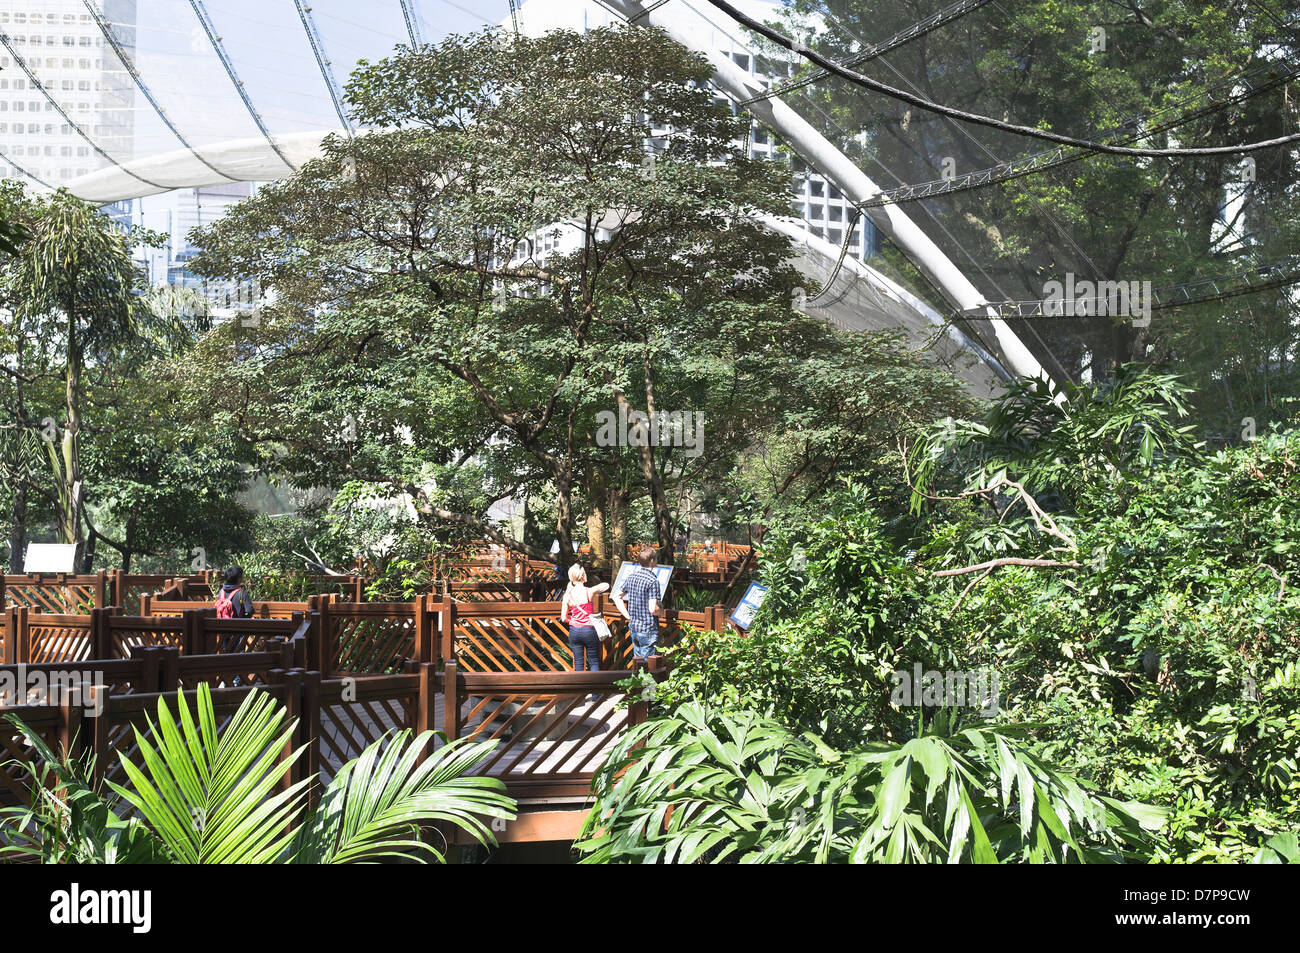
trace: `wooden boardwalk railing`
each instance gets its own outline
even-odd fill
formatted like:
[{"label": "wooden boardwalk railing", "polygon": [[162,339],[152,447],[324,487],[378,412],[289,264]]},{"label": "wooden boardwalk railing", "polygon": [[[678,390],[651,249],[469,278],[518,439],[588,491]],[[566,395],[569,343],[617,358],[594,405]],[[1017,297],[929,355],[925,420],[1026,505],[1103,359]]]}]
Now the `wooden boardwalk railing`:
[{"label": "wooden boardwalk railing", "polygon": [[[218,620],[212,610],[188,601],[172,616],[127,616],[115,607],[74,615],[32,612],[28,607],[11,607],[3,616],[0,662],[88,672],[104,694],[102,710],[92,716],[68,706],[36,706],[34,730],[89,746],[115,778],[119,753],[135,758],[133,730],[162,696],[172,700],[203,682],[216,687],[224,720],[254,685],[269,686],[302,723],[299,742],[309,749],[294,778],[318,773],[325,784],[339,767],[389,730],[402,727],[497,741],[498,747],[482,770],[500,777],[526,808],[522,824],[502,834],[504,840],[571,838],[580,822],[592,775],[624,728],[645,717],[645,703],[628,703],[618,685],[635,667],[625,625],[605,596],[597,600],[615,635],[603,648],[603,672],[574,672],[558,602],[471,602],[427,596],[409,603],[339,603],[331,597],[315,597],[285,619]],[[717,606],[701,612],[661,612],[661,645],[672,644],[684,625],[724,631],[726,610]],[[0,731],[0,747],[11,756],[20,755],[21,743],[12,732]],[[0,780],[0,790],[21,789],[24,780],[9,774]],[[20,706],[32,699],[15,697],[7,702]]]},{"label": "wooden boardwalk railing", "polygon": [[[298,723],[291,749],[304,746],[306,755],[286,770],[285,786],[316,775],[309,799],[314,803],[339,768],[389,731],[402,728],[441,731],[446,737],[496,741],[496,749],[478,772],[501,778],[510,794],[520,801],[524,824],[518,831],[498,831],[499,840],[536,839],[539,831],[573,836],[585,815],[591,781],[622,729],[647,717],[644,703],[625,704],[625,694],[617,684],[631,672],[557,673],[462,673],[455,664],[409,663],[402,674],[323,679],[318,671],[281,667],[292,655],[287,641],[259,654],[183,657],[175,649],[143,648],[130,660],[77,663],[86,679],[85,693],[95,704],[11,704],[0,711],[15,713],[52,746],[73,755],[92,750],[100,776],[120,784],[124,779],[121,759],[142,763],[134,729],[145,730],[161,699],[174,708],[181,694],[192,707],[198,681],[208,681],[221,728],[251,691],[258,687],[276,697]],[[0,803],[11,804],[28,797],[33,778],[15,762],[0,766]],[[32,753],[19,734],[7,725],[0,727],[0,745],[6,761],[30,759]],[[563,815],[559,827],[540,828],[525,816],[540,811],[549,817]],[[664,670],[656,663],[649,670],[660,679]],[[245,679],[245,685],[231,686],[235,674]],[[445,742],[435,738],[431,751]]]},{"label": "wooden boardwalk railing", "polygon": [[[340,603],[325,595],[303,603],[266,604],[268,618],[220,621],[204,603],[163,602],[168,615],[124,616],[119,609],[95,609],[80,615],[41,613],[15,606],[0,616],[0,663],[30,663],[127,658],[136,646],[175,646],[188,656],[262,647],[266,639],[285,637],[294,641],[296,665],[321,671],[325,678],[350,674],[398,674],[408,659],[429,663],[455,658],[462,672],[570,671],[573,666],[566,625],[559,620],[560,603],[466,602],[425,597],[409,603]],[[703,630],[728,631],[724,608],[717,606],[698,612],[661,610],[661,647],[673,644],[686,624]],[[632,655],[626,624],[606,596],[598,596],[596,605],[610,625],[614,637],[601,646],[602,669],[628,669]]]},{"label": "wooden boardwalk railing", "polygon": [[0,664],[61,663],[128,658],[136,647],[172,646],[189,655],[259,650],[271,639],[299,640],[305,653],[307,644],[316,640],[312,630],[320,617],[298,612],[285,619],[218,620],[212,610],[195,609],[173,617],[121,615],[118,609],[95,609],[84,615],[37,614],[24,607],[14,607],[4,612],[0,641]]}]

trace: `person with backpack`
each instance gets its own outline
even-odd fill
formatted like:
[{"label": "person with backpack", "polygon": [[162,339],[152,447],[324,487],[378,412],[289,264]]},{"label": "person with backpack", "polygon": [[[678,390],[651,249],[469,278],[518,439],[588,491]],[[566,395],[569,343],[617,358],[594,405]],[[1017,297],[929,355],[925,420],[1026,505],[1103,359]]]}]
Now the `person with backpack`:
[{"label": "person with backpack", "polygon": [[[252,601],[244,584],[244,575],[242,567],[236,565],[227,568],[224,575],[225,581],[216,595],[215,603],[216,615],[218,619],[231,619],[252,618],[254,610]],[[230,634],[223,638],[221,652],[228,653],[242,650],[244,635]]]}]

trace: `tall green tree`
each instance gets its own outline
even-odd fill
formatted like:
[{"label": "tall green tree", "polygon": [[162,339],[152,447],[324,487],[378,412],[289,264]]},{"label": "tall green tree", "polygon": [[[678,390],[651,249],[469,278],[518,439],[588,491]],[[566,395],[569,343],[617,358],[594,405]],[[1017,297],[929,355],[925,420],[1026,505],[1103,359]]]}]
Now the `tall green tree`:
[{"label": "tall green tree", "polygon": [[[708,91],[709,64],[654,30],[602,29],[509,40],[487,31],[360,66],[346,89],[356,122],[381,131],[325,142],[325,156],[259,193],[197,236],[203,251],[191,266],[207,275],[255,279],[275,295],[256,321],[233,322],[212,333],[176,371],[193,408],[203,408],[302,486],[354,483],[379,495],[405,494],[425,523],[546,557],[485,518],[494,500],[542,492],[555,501],[553,529],[566,552],[585,510],[589,528],[622,548],[631,506],[646,505],[660,547],[670,549],[685,489],[729,476],[739,456],[769,442],[784,442],[773,484],[795,490],[861,458],[863,447],[956,398],[954,379],[919,363],[893,335],[851,336],[792,310],[792,289],[804,283],[790,265],[790,242],[761,228],[755,215],[787,211],[789,174],[780,164],[746,158],[739,148],[744,125]],[[657,421],[663,411],[687,426],[644,441],[628,435],[639,413]]]},{"label": "tall green tree", "polygon": [[15,321],[27,319],[45,344],[58,349],[63,387],[63,420],[55,433],[46,432],[57,500],[59,536],[63,542],[77,544],[79,557],[85,540],[83,517],[85,494],[82,467],[82,441],[85,389],[84,376],[88,362],[100,360],[135,332],[144,276],[133,261],[129,237],[97,209],[61,190],[30,205],[29,237],[12,261],[11,290]]},{"label": "tall green tree", "polygon": [[175,554],[200,546],[215,555],[246,546],[249,515],[233,499],[247,477],[230,446],[207,439],[206,426],[169,425],[170,396],[150,369],[155,361],[182,354],[205,324],[206,306],[191,292],[149,289],[131,254],[136,245],[157,243],[159,237],[140,229],[124,230],[93,207],[63,192],[34,197],[15,184],[0,189],[0,204],[24,236],[9,254],[0,249],[0,334],[8,358],[0,368],[0,460],[6,479],[4,500],[10,546],[9,571],[21,571],[27,542],[53,524],[57,538],[79,545],[81,567],[87,568],[107,550],[117,556],[102,562],[130,567],[133,555],[166,555],[166,569],[179,568]]}]

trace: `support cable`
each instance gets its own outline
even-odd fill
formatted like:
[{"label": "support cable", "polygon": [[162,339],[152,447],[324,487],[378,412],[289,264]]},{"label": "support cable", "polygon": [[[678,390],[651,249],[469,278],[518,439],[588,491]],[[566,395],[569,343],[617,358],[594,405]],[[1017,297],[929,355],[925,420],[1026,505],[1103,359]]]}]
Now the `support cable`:
[{"label": "support cable", "polygon": [[84,0],[84,4],[89,14],[96,23],[105,39],[135,83],[140,92],[154,109],[158,116],[181,144],[200,162],[214,173],[231,182],[240,181],[224,173],[204,158],[179,130],[156,99],[113,31],[91,0]]},{"label": "support cable", "polygon": [[215,27],[201,0],[189,0],[190,5],[226,72],[250,115],[272,149],[280,160],[284,162],[291,172],[296,172],[297,168],[284,154],[270,133],[264,121],[254,105],[243,83],[239,78],[223,45],[221,36],[216,33]]},{"label": "support cable", "polygon": [[[1229,274],[1208,277],[1151,291],[1150,311],[1158,311],[1217,301],[1289,286],[1300,283],[1300,256],[1292,256],[1287,259]],[[984,307],[955,312],[953,316],[968,319],[988,319],[987,309],[993,309],[1000,318],[1044,318],[1048,319],[1075,318],[1090,319],[1109,315],[1098,307],[1109,302],[1109,297],[1099,291],[1092,297],[993,302]],[[1076,304],[1079,299],[1090,305],[1090,314],[1065,313],[1079,311]],[[1112,282],[1116,286],[1132,284],[1128,282]]]},{"label": "support cable", "polygon": [[412,49],[417,49],[423,45],[418,25],[418,20],[413,5],[413,0],[399,0],[399,1]]},{"label": "support cable", "polygon": [[643,8],[641,11],[626,19],[626,23],[635,24],[638,20],[647,16],[655,10],[669,2],[669,0],[655,0],[657,1]]},{"label": "support cable", "polygon": [[[879,44],[862,44],[865,49],[837,64],[846,68],[860,65],[919,38],[992,2],[992,0],[959,0],[949,6],[915,23]],[[831,75],[830,70],[822,69],[805,78],[773,87],[761,94],[739,102],[741,107],[811,85]]]},{"label": "support cable", "polygon": [[[1134,142],[1158,132],[1167,131],[1284,85],[1300,75],[1300,64],[1278,74],[1274,64],[1266,64],[1255,69],[1228,79],[1201,93],[1194,94],[1154,112],[1132,117],[1107,136],[1109,140],[1122,143]],[[1090,153],[1085,150],[1072,150],[1060,146],[947,179],[911,184],[881,193],[862,203],[863,207],[902,203],[958,192],[968,191],[1061,167],[1088,157]],[[1212,100],[1209,104],[1171,117],[1162,122],[1157,120],[1162,116],[1203,96]]]},{"label": "support cable", "polygon": [[327,56],[323,40],[311,15],[311,8],[304,4],[303,0],[293,0],[299,16],[338,119],[350,139],[353,135],[353,130],[344,108],[342,91],[333,73],[331,60]]},{"label": "support cable", "polygon": [[0,153],[0,158],[22,175],[50,190],[55,190],[54,186],[28,170],[16,162],[5,153]]},{"label": "support cable", "polygon": [[1150,157],[1182,157],[1242,154],[1276,147],[1300,141],[1300,133],[1273,139],[1227,146],[1166,149],[1133,148],[1110,145],[1004,121],[943,105],[877,81],[865,75],[840,66],[827,58],[742,12],[725,0],[707,1],[746,27],[775,43],[801,55],[832,73],[857,85],[929,112],[1023,136],[1108,154]]},{"label": "support cable", "polygon": [[846,224],[844,240],[837,260],[832,271],[824,283],[820,292],[812,298],[807,299],[807,303],[813,303],[819,300],[828,293],[832,285],[838,276],[851,246],[854,231],[863,213],[860,209],[855,207],[851,218]]}]

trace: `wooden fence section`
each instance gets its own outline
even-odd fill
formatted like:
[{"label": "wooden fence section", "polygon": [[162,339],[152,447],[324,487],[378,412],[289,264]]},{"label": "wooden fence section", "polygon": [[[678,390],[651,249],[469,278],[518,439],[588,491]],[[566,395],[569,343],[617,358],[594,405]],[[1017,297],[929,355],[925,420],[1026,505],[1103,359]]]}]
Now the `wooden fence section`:
[{"label": "wooden fence section", "polygon": [[[138,757],[131,725],[146,726],[146,715],[155,715],[158,697],[175,700],[177,690],[195,690],[201,681],[223,691],[238,679],[244,689],[273,686],[276,677],[271,673],[285,670],[293,658],[287,639],[271,642],[266,651],[228,655],[181,657],[177,648],[140,647],[130,659],[0,665],[0,715],[15,714],[54,749],[77,753],[92,749],[98,757],[100,773],[121,781],[121,767],[113,753],[121,749]],[[13,805],[27,798],[32,778],[19,764],[2,762],[34,760],[34,750],[7,721],[0,723],[0,805]]]},{"label": "wooden fence section", "polygon": [[[511,603],[472,603],[448,600],[427,605],[428,617],[437,616],[439,624],[438,653],[442,659],[455,659],[463,672],[552,672],[573,670],[573,656],[568,642],[568,625],[559,619],[561,602]],[[594,604],[611,629],[611,638],[601,644],[601,669],[628,669],[634,657],[627,624],[606,594],[599,594]],[[675,644],[685,624],[703,630],[726,631],[726,611],[721,605],[701,611],[661,610],[658,614],[660,625],[659,648]],[[428,662],[433,655],[416,657]]]},{"label": "wooden fence section", "polygon": [[38,574],[0,574],[0,607],[21,606],[41,612],[60,613],[77,613],[110,605],[109,577],[107,572],[102,571],[96,574],[81,575],[62,573]]},{"label": "wooden fence section", "polygon": [[436,570],[438,579],[454,582],[478,582],[523,583],[549,580],[555,571],[552,563],[527,558],[515,553],[477,554],[458,558],[444,559],[437,561]]},{"label": "wooden fence section", "polygon": [[[23,767],[24,763],[36,761],[35,749],[18,729],[4,719],[0,724],[0,807],[29,803],[32,788],[37,779]],[[18,716],[33,734],[55,750],[73,750],[79,741],[81,725],[81,709],[73,705],[61,706],[39,704],[6,707],[3,713]]]},{"label": "wooden fence section", "polygon": [[307,664],[327,678],[340,674],[366,673],[375,674],[398,674],[408,659],[432,660],[427,648],[422,649],[418,643],[421,631],[428,637],[432,624],[428,617],[427,599],[418,599],[411,603],[338,603],[321,600],[313,614],[318,621],[307,649]]},{"label": "wooden fence section", "polygon": [[447,661],[438,683],[444,698],[443,729],[449,737],[496,741],[498,746],[477,772],[502,778],[514,796],[528,798],[582,797],[588,793],[594,771],[603,763],[620,732],[636,719],[636,710],[623,705],[625,693],[616,683],[628,677],[628,671],[500,673],[460,672],[455,661]]},{"label": "wooden fence section", "polygon": [[485,602],[502,601],[514,601],[523,602],[544,601],[550,590],[549,582],[537,580],[519,582],[460,582],[442,579],[437,586],[439,596],[444,599],[453,598],[463,601]]},{"label": "wooden fence section", "polygon": [[[142,598],[142,615],[159,617],[178,616],[185,612],[200,609],[215,610],[215,601],[208,599],[195,599],[169,600],[146,593]],[[310,610],[309,602],[253,601],[253,618],[268,619],[281,619],[290,618],[297,614],[303,614]]]},{"label": "wooden fence section", "polygon": [[[410,603],[338,603],[330,597],[314,597],[309,603],[284,604],[287,617],[222,620],[200,603],[167,605],[170,615],[130,616],[117,609],[95,609],[83,615],[44,614],[15,606],[0,616],[0,663],[41,663],[130,657],[137,647],[168,646],[180,649],[184,656],[263,650],[268,640],[284,637],[293,645],[295,665],[320,671],[324,678],[354,674],[400,674],[406,661],[436,662],[455,658],[463,672],[567,671],[573,667],[567,625],[559,620],[560,602],[471,602],[427,596]],[[718,605],[702,611],[660,610],[660,647],[674,644],[686,624],[702,630],[728,631],[725,608]],[[601,669],[627,669],[633,655],[626,624],[605,595],[595,600],[614,636],[601,647]]]},{"label": "wooden fence section", "polygon": [[[214,597],[213,587],[220,584],[214,571],[188,575],[166,574],[132,574],[117,570],[105,570],[94,574],[79,575],[69,574],[0,574],[0,609],[15,606],[24,606],[36,612],[63,614],[85,613],[91,609],[117,607],[128,615],[149,615],[146,600],[160,601],[211,602]],[[363,600],[366,579],[360,576],[329,576],[302,573],[287,575],[290,584],[302,588],[309,595],[326,594],[359,602]],[[269,601],[255,604],[271,607],[294,604],[285,601]],[[304,603],[296,603],[299,610],[305,610]]]},{"label": "wooden fence section", "polygon": [[[93,751],[99,776],[120,784],[126,779],[121,760],[142,763],[137,731],[146,733],[161,700],[175,711],[181,695],[193,709],[198,679],[209,680],[220,730],[255,688],[271,693],[298,722],[295,737],[283,755],[301,745],[305,754],[285,770],[284,786],[315,777],[308,799],[313,804],[340,767],[393,729],[441,731],[445,737],[493,741],[496,747],[477,772],[500,778],[520,805],[521,818],[499,834],[500,841],[543,839],[536,816],[564,810],[563,830],[571,837],[585,817],[592,778],[623,729],[647,717],[645,702],[629,703],[617,683],[630,672],[560,673],[464,673],[451,661],[444,666],[411,662],[402,674],[322,679],[319,672],[276,666],[288,658],[286,644],[256,656],[182,657],[173,649],[145,648],[132,661],[133,690],[94,688],[95,707],[86,709],[71,704],[8,707],[53,748],[74,754]],[[34,778],[17,764],[0,765],[0,804],[27,801]],[[0,749],[8,759],[31,760],[33,754],[20,735],[6,726],[0,728]],[[257,662],[259,683],[231,686],[231,676]],[[665,671],[655,663],[649,670],[659,680]],[[426,754],[446,743],[436,736]],[[142,690],[177,685],[171,692]],[[151,680],[145,673],[152,664],[158,668]]]},{"label": "wooden fence section", "polygon": [[278,638],[299,646],[305,659],[308,644],[315,641],[316,617],[299,612],[283,619],[224,620],[215,618],[210,610],[192,610],[176,617],[124,616],[116,609],[95,609],[84,615],[62,615],[34,613],[24,607],[11,608],[4,613],[3,637],[0,641],[0,664],[65,663],[130,658],[138,647],[174,647],[186,655],[196,655],[265,650],[269,642]]}]

